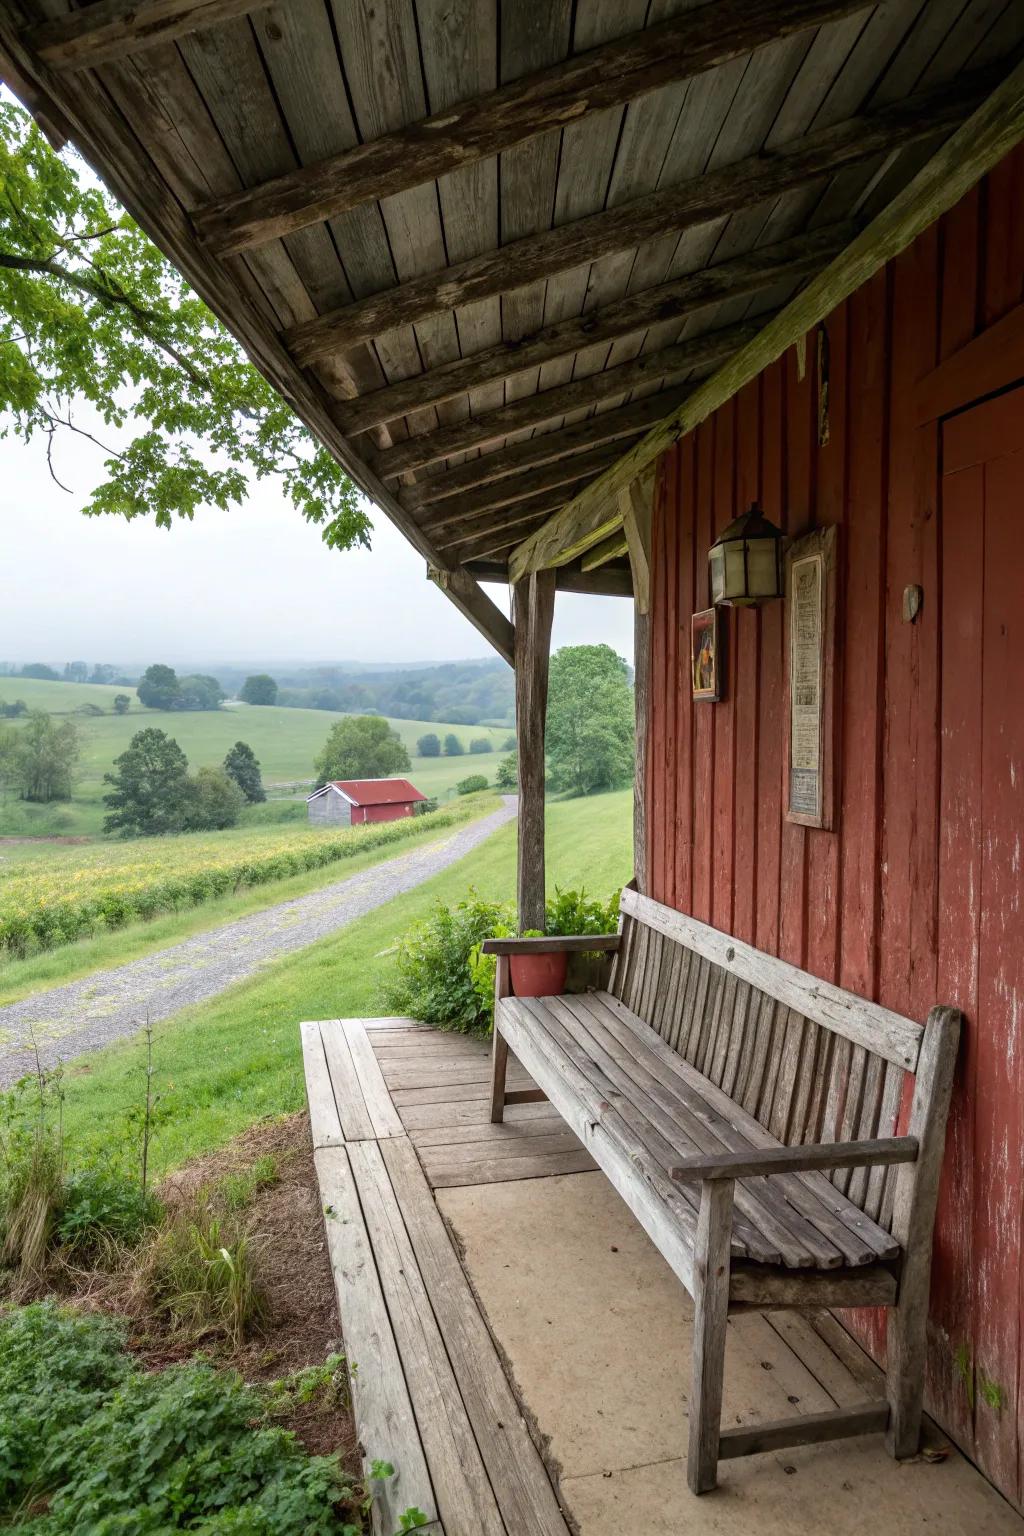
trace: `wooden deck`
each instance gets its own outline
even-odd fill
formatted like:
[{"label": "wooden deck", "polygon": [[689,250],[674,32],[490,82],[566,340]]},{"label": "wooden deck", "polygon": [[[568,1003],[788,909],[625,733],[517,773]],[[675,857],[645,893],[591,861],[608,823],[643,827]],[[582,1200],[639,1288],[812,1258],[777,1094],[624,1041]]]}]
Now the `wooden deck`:
[{"label": "wooden deck", "polygon": [[[428,1536],[570,1536],[563,1505],[517,1399],[472,1283],[434,1198],[433,1190],[588,1172],[596,1165],[546,1102],[510,1105],[503,1126],[489,1123],[490,1050],[483,1042],[440,1032],[406,1018],[314,1022],[302,1025],[306,1082],[316,1163],[352,1381],[353,1402],[366,1468],[374,1458],[392,1463],[395,1476],[374,1483],[374,1532],[393,1536],[403,1511],[414,1504],[428,1516]],[[801,1317],[750,1312],[738,1326],[758,1326],[758,1348],[779,1380],[814,1378],[832,1406],[884,1396],[880,1371],[827,1312]],[[521,1068],[510,1069],[510,1087],[533,1086]],[[811,1394],[808,1409],[823,1405]]]}]

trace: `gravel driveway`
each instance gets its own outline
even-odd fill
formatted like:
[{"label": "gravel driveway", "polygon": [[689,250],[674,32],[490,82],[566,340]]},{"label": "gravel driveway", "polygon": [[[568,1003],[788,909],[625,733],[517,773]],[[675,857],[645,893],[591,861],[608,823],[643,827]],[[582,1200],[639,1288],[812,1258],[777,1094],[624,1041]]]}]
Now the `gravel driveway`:
[{"label": "gravel driveway", "polygon": [[516,797],[506,796],[501,809],[434,842],[308,894],[223,925],[129,963],[32,996],[0,1009],[0,1088],[9,1086],[35,1065],[30,1040],[34,1034],[44,1065],[52,1065],[137,1031],[148,1020],[155,1023],[190,1005],[210,998],[258,971],[282,954],[302,948],[334,932],[416,886],[463,857],[516,814]]}]

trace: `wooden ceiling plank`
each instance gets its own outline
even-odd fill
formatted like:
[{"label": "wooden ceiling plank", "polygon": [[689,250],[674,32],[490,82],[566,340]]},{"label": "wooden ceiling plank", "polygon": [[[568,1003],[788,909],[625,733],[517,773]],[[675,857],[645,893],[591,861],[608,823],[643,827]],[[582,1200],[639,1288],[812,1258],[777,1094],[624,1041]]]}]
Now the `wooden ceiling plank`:
[{"label": "wooden ceiling plank", "polygon": [[547,326],[517,343],[504,343],[344,404],[339,413],[339,424],[351,436],[406,415],[428,403],[465,393],[482,382],[501,379],[556,358],[569,358],[585,346],[612,340],[664,320],[683,319],[731,296],[747,295],[780,280],[795,282],[817,271],[851,239],[857,227],[848,220],[806,237],[797,237],[694,273],[656,288],[635,293],[607,306]]},{"label": "wooden ceiling plank", "polygon": [[59,70],[80,70],[117,60],[199,30],[218,26],[267,6],[272,0],[102,0],[29,29],[26,39],[29,47],[50,67]]},{"label": "wooden ceiling plank", "polygon": [[770,157],[757,155],[646,197],[509,244],[463,263],[433,271],[412,282],[335,311],[285,332],[285,344],[305,358],[338,345],[350,346],[398,326],[419,324],[427,318],[496,293],[506,293],[616,250],[626,250],[655,235],[707,223],[885,151],[952,131],[982,98],[991,82],[986,71],[982,80],[973,77],[849,121],[781,147]]},{"label": "wooden ceiling plank", "polygon": [[472,543],[496,530],[504,530],[537,519],[542,520],[561,508],[593,477],[578,476],[566,484],[526,498],[519,502],[474,520],[472,524],[460,524],[439,535],[435,533],[430,535],[439,548],[447,554],[464,545]]},{"label": "wooden ceiling plank", "polygon": [[[728,0],[712,0],[696,9],[576,54],[552,66],[514,79],[500,88],[441,109],[344,152],[212,204],[196,217],[201,239],[218,254],[230,254],[324,220],[363,203],[389,197],[501,153],[544,134],[577,124],[584,118],[647,95],[667,85],[699,75],[784,36],[810,28],[864,6],[864,0],[749,0],[741,7]],[[203,9],[203,0],[150,0],[150,8]],[[206,6],[244,4],[246,0],[205,0]]]},{"label": "wooden ceiling plank", "polygon": [[619,523],[618,494],[667,448],[686,435],[758,375],[947,211],[1024,138],[1024,62],[1014,67],[961,126],[935,153],[918,174],[834,261],[763,328],[754,339],[694,391],[680,407],[665,418],[606,473],[589,484],[573,501],[518,547],[509,563],[513,581],[533,570],[561,564],[610,534]]},{"label": "wooden ceiling plank", "polygon": [[380,452],[373,459],[374,470],[385,480],[449,457],[453,453],[495,442],[514,432],[560,418],[568,411],[592,406],[652,381],[657,383],[720,361],[754,336],[760,327],[760,321],[698,336],[678,346],[638,357],[619,368],[593,374],[543,393],[527,396],[491,413],[430,434],[415,437]]},{"label": "wooden ceiling plank", "polygon": [[473,487],[499,482],[508,476],[560,460],[587,448],[639,436],[671,409],[683,401],[690,389],[680,388],[634,402],[625,407],[598,413],[584,422],[573,424],[556,433],[541,433],[526,441],[516,442],[458,467],[403,488],[400,494],[401,504],[407,511],[415,512],[428,505],[440,505],[445,497]]}]

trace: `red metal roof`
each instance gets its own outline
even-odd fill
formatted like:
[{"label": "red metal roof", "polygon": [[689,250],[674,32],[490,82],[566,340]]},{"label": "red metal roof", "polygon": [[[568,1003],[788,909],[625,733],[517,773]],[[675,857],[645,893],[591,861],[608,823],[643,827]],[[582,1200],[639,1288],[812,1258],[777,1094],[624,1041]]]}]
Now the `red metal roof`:
[{"label": "red metal roof", "polygon": [[392,779],[379,779],[332,781],[337,788],[358,805],[362,806],[426,801],[427,797],[420,792],[407,779],[396,778]]}]

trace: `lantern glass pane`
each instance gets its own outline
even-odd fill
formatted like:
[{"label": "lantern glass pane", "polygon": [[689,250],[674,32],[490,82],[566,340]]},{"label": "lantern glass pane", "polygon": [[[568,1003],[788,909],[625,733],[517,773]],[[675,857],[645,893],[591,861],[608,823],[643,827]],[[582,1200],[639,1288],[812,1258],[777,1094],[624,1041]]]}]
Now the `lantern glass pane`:
[{"label": "lantern glass pane", "polygon": [[709,551],[709,558],[711,593],[712,604],[718,604],[725,598],[725,573],[724,558],[720,547],[716,546]]},{"label": "lantern glass pane", "polygon": [[731,541],[724,545],[725,567],[725,593],[727,600],[745,597],[747,592],[747,574],[744,556],[744,540]]},{"label": "lantern glass pane", "polygon": [[748,594],[752,597],[771,597],[777,595],[778,579],[777,545],[775,539],[759,539],[748,544]]}]

